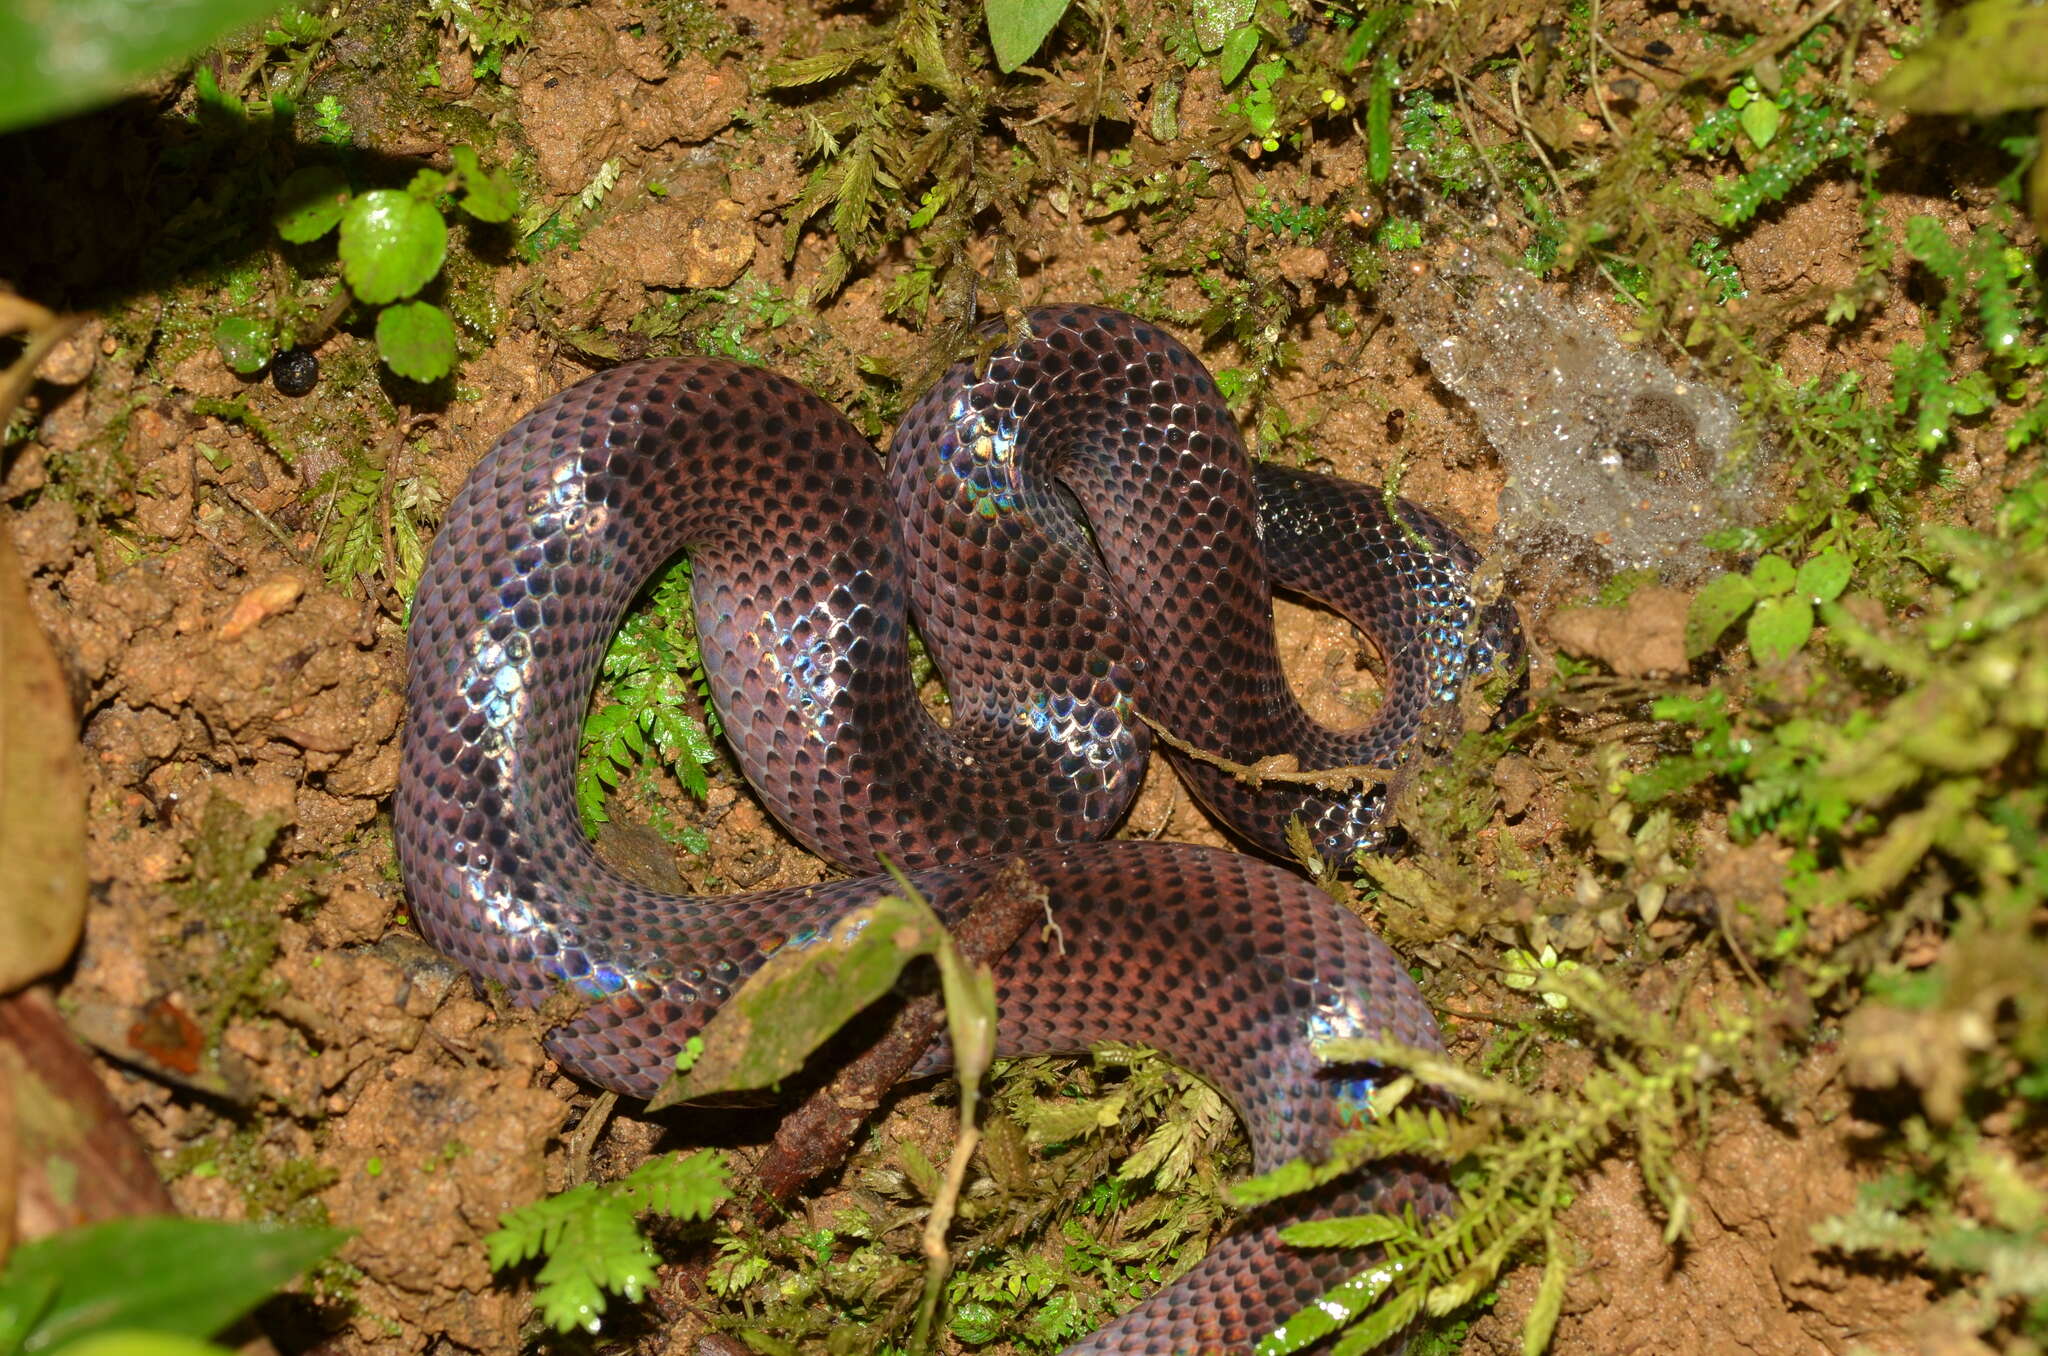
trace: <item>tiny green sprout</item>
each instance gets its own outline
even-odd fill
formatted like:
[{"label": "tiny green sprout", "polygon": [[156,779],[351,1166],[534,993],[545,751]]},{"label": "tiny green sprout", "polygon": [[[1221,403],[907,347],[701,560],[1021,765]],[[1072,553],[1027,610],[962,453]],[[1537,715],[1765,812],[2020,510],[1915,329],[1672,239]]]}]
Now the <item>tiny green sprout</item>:
[{"label": "tiny green sprout", "polygon": [[384,1167],[382,1157],[374,1156],[365,1161],[364,1170],[366,1175],[373,1178],[381,1177]]},{"label": "tiny green sprout", "polygon": [[677,1073],[687,1073],[698,1062],[704,1051],[704,1042],[701,1035],[691,1035],[686,1041],[683,1047],[674,1057],[674,1066]]},{"label": "tiny green sprout", "polygon": [[1331,113],[1342,113],[1348,106],[1348,99],[1342,94],[1333,88],[1325,87],[1318,93],[1321,101]]},{"label": "tiny green sprout", "polygon": [[[1546,944],[1539,956],[1513,947],[1504,954],[1504,962],[1510,972],[1503,976],[1502,982],[1512,989],[1523,991],[1533,990],[1544,972],[1567,973],[1579,969],[1578,962],[1561,959],[1553,946]],[[1562,1011],[1570,1007],[1570,1001],[1564,994],[1547,992],[1541,995],[1544,1002],[1553,1009]]]},{"label": "tiny green sprout", "polygon": [[[416,296],[440,275],[449,249],[448,208],[458,209],[481,223],[510,222],[518,207],[516,188],[504,173],[484,169],[475,150],[460,145],[451,151],[452,171],[421,170],[406,188],[356,191],[340,168],[327,165],[302,166],[283,182],[273,222],[281,237],[294,244],[308,244],[336,231],[343,278],[356,302],[378,308],[375,329],[380,358],[395,374],[419,382],[439,381],[453,370],[459,352],[454,322],[439,305]],[[225,360],[239,371],[251,373],[268,361],[274,335],[247,317],[227,317],[216,325],[215,340]]]}]

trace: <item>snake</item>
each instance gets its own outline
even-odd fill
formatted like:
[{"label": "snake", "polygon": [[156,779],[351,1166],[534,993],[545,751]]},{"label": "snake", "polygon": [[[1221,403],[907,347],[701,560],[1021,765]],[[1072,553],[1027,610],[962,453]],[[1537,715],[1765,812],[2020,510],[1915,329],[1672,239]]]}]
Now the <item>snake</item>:
[{"label": "snake", "polygon": [[[1252,459],[1214,377],[1165,327],[1110,309],[1068,304],[1032,309],[993,330],[905,411],[884,460],[845,414],[789,377],[717,357],[640,358],[587,378],[530,411],[481,458],[448,506],[411,601],[407,711],[393,815],[397,856],[422,934],[443,953],[530,1006],[567,989],[583,1005],[543,1037],[559,1066],[600,1087],[642,1098],[656,1091],[691,1038],[769,956],[828,937],[836,921],[902,887],[882,867],[891,862],[950,925],[1015,861],[1043,891],[1049,918],[995,963],[999,1054],[1084,1051],[1102,1041],[1150,1046],[1219,1089],[1243,1120],[1258,1171],[1327,1149],[1366,1114],[1383,1068],[1325,1065],[1319,1042],[1371,1036],[1440,1051],[1433,1015],[1396,954],[1331,896],[1278,863],[1221,848],[1106,839],[1133,800],[1157,726],[1192,791],[1254,849],[1286,855],[1291,827],[1330,858],[1380,845],[1387,830],[1384,785],[1245,778],[1230,766],[1286,753],[1302,768],[1397,767],[1427,721],[1477,677],[1512,672],[1523,650],[1513,604],[1480,586],[1478,554],[1441,520],[1374,487]],[[580,825],[575,790],[579,737],[610,635],[647,581],[684,551],[707,690],[728,744],[763,804],[803,846],[852,875],[812,885],[709,898],[669,895],[632,882],[603,862]],[[1360,1253],[1287,1246],[1278,1231],[1307,1213],[1438,1212],[1452,1199],[1439,1173],[1397,1161],[1373,1165],[1309,1200],[1249,1211],[1197,1265],[1071,1350],[1159,1354],[1245,1349],[1363,1265]],[[1360,730],[1330,730],[1305,715],[1281,671],[1270,612],[1275,587],[1325,600],[1359,627],[1384,656],[1383,699]],[[927,708],[913,680],[913,625],[944,675],[947,719]],[[936,1047],[917,1072],[948,1066]]]}]

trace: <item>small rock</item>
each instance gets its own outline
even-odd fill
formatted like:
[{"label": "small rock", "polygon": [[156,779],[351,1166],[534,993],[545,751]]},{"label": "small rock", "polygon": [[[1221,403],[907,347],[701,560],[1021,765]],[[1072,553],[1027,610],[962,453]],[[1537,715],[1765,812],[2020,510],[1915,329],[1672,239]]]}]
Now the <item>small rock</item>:
[{"label": "small rock", "polygon": [[82,325],[46,355],[37,370],[37,378],[52,384],[66,386],[75,385],[85,380],[91,373],[99,355],[103,329],[99,322],[93,321]]},{"label": "small rock", "polygon": [[313,935],[320,944],[329,948],[371,942],[382,936],[392,910],[389,903],[366,891],[355,889],[342,889],[326,900],[312,920]]},{"label": "small rock", "polygon": [[296,574],[281,573],[265,580],[243,595],[220,630],[221,638],[229,640],[236,639],[265,619],[288,610],[296,604],[304,592],[305,582]]},{"label": "small rock", "polygon": [[1653,586],[1637,589],[1622,608],[1572,608],[1559,611],[1548,623],[1549,634],[1559,647],[1578,656],[1600,660],[1619,676],[1637,678],[1683,673],[1688,666],[1684,645],[1684,627],[1690,596],[1674,589]]}]

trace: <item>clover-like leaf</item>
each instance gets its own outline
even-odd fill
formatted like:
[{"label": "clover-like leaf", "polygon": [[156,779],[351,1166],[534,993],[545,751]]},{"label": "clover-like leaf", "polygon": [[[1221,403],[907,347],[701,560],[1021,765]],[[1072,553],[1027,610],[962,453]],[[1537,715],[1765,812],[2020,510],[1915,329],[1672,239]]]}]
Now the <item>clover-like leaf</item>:
[{"label": "clover-like leaf", "polygon": [[387,306],[379,313],[375,334],[381,358],[394,373],[414,381],[427,382],[435,381],[452,371],[457,355],[456,334],[451,320],[441,308],[425,302],[408,302]]},{"label": "clover-like leaf", "polygon": [[348,180],[341,172],[331,166],[310,166],[294,171],[281,186],[273,221],[280,235],[291,243],[307,243],[324,235],[339,224],[350,200]]},{"label": "clover-like leaf", "polygon": [[447,254],[447,225],[439,210],[430,203],[399,190],[374,190],[351,199],[341,219],[340,254],[345,279],[358,298],[375,306],[413,295],[437,274]]},{"label": "clover-like leaf", "polygon": [[1732,573],[1718,576],[1697,593],[1690,604],[1684,630],[1685,652],[1689,660],[1698,658],[1714,648],[1728,628],[1755,604],[1758,595],[1756,587],[1747,576]]},{"label": "clover-like leaf", "polygon": [[1752,656],[1759,664],[1768,665],[1780,662],[1800,650],[1811,636],[1815,624],[1812,604],[1804,597],[1794,592],[1760,600],[1748,620],[1747,633]]},{"label": "clover-like leaf", "polygon": [[274,347],[274,336],[270,326],[248,317],[231,315],[218,320],[213,328],[213,339],[224,360],[232,370],[244,375],[253,375],[261,371],[271,359]]},{"label": "clover-like leaf", "polygon": [[1801,565],[1797,573],[1795,588],[1797,593],[1815,603],[1831,601],[1843,594],[1851,578],[1852,563],[1846,554],[1838,550],[1828,550],[1813,557]]}]

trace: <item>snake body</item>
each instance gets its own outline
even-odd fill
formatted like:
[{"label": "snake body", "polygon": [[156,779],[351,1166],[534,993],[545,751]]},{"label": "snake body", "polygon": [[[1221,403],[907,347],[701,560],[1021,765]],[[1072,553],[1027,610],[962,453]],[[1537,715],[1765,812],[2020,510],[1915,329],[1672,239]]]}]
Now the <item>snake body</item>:
[{"label": "snake body", "polygon": [[[545,402],[501,438],[451,502],[412,605],[409,704],[394,817],[400,863],[423,931],[446,954],[533,1004],[567,983],[589,1004],[547,1038],[563,1066],[602,1086],[641,1097],[657,1088],[684,1043],[765,958],[895,887],[883,876],[714,899],[664,896],[626,881],[600,862],[579,827],[573,793],[578,734],[609,633],[654,569],[688,549],[703,658],[726,735],[761,798],[796,838],[833,863],[871,874],[886,854],[949,922],[961,917],[1005,862],[1020,858],[1046,892],[1057,935],[1028,934],[997,966],[1003,1053],[1079,1050],[1106,1039],[1154,1046],[1222,1089],[1245,1120],[1259,1169],[1317,1150],[1359,1113],[1360,1074],[1321,1067],[1312,1041],[1373,1034],[1434,1048],[1435,1022],[1394,954],[1323,893],[1279,867],[1231,853],[1171,844],[1100,843],[1134,796],[1150,739],[1140,711],[1193,746],[1244,761],[1288,751],[1307,767],[1392,763],[1433,704],[1453,698],[1469,674],[1516,663],[1521,641],[1511,607],[1472,598],[1473,552],[1428,514],[1345,481],[1250,464],[1232,419],[1200,362],[1164,331],[1116,311],[1065,306],[1030,312],[1019,337],[949,371],[900,423],[887,470],[840,412],[794,383],[761,369],[696,358],[639,360],[591,378]],[[1189,1273],[1075,1350],[1165,1353],[1245,1348],[1359,1263],[1343,1253],[1293,1251],[1273,1237],[1285,1214],[1248,1218]],[[1281,677],[1269,616],[1273,583],[1329,599],[1371,635],[1387,659],[1387,697],[1363,732],[1332,733],[1303,715]],[[1330,854],[1374,842],[1383,812],[1379,792],[1251,787],[1198,760],[1180,760],[1197,795],[1255,844],[1281,852],[1293,818]],[[1435,1177],[1407,1167],[1364,1176],[1323,1196],[1317,1211],[1439,1209],[1449,1198]],[[910,678],[909,615],[941,662],[953,717],[943,726],[917,701]]]}]

